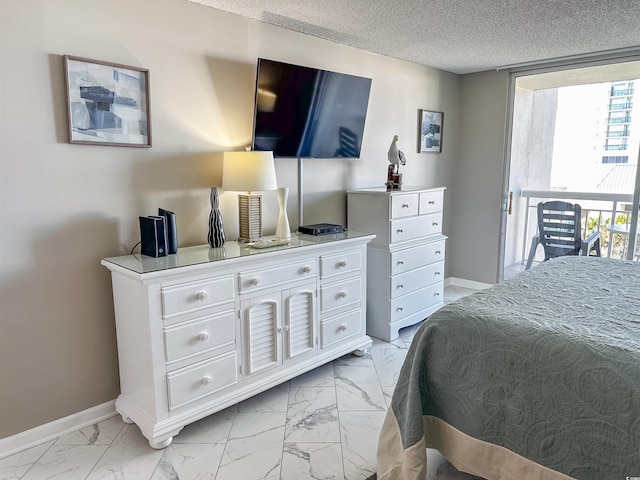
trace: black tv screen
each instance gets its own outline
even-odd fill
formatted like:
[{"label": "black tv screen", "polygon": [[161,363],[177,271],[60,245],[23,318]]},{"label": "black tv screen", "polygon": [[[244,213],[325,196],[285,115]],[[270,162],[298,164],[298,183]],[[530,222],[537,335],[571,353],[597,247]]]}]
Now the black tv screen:
[{"label": "black tv screen", "polygon": [[273,151],[275,157],[320,158],[332,158],[336,157],[359,158],[372,79],[295,65],[259,58],[258,63],[255,102],[253,137],[253,150]]}]

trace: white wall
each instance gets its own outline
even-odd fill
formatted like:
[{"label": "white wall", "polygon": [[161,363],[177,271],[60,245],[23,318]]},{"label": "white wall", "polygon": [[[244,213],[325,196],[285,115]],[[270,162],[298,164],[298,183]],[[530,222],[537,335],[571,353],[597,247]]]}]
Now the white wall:
[{"label": "white wall", "polygon": [[[405,183],[447,187],[444,228],[448,235],[452,227],[453,172],[457,159],[460,76],[360,51],[179,0],[1,0],[0,5],[0,247],[0,438],[114,399],[118,393],[117,355],[109,273],[98,263],[102,257],[126,254],[140,240],[136,217],[153,213],[161,206],[177,213],[180,247],[206,243],[209,187],[220,184],[221,152],[249,144],[251,135],[256,58],[263,57],[370,77],[373,81],[361,160],[305,160],[305,222],[346,223],[345,189],[383,184],[386,178],[386,153],[394,133],[409,160],[404,170]],[[150,69],[151,111],[154,146],[149,149],[68,144],[63,64],[64,53]],[[443,154],[417,154],[417,111],[421,108],[445,111]],[[279,184],[291,187],[289,216],[296,227],[296,160],[277,160]],[[227,191],[220,200],[228,239],[237,234],[235,196]],[[275,230],[277,204],[274,195],[265,194],[265,230]]]}]

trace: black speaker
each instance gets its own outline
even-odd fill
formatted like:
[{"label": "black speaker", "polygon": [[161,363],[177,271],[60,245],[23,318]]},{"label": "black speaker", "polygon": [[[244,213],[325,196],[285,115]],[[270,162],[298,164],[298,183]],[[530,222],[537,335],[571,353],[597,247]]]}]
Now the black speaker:
[{"label": "black speaker", "polygon": [[148,256],[155,257],[167,256],[167,246],[168,242],[167,238],[166,221],[165,216],[149,216],[147,217],[139,217],[141,241],[141,253]]},{"label": "black speaker", "polygon": [[161,208],[158,208],[158,215],[165,217],[165,222],[167,233],[167,254],[173,254],[177,253],[178,245],[177,229],[175,213]]}]

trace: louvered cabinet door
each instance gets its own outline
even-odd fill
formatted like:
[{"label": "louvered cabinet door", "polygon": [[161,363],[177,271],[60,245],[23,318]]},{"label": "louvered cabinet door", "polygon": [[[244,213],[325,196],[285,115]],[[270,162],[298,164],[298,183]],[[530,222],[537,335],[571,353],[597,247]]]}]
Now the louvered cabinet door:
[{"label": "louvered cabinet door", "polygon": [[281,350],[281,333],[282,329],[279,318],[280,300],[280,292],[246,299],[241,302],[241,309],[245,344],[244,372],[245,376],[253,376],[266,370],[271,369],[282,363]]},{"label": "louvered cabinet door", "polygon": [[286,360],[295,358],[306,353],[312,352],[317,349],[317,317],[315,299],[315,283],[306,285],[283,291],[282,296],[285,306],[283,331],[286,348]]}]

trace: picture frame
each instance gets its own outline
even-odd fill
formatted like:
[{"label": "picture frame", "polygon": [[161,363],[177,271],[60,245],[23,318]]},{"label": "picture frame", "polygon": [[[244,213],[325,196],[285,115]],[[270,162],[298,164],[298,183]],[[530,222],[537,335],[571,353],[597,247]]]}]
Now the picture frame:
[{"label": "picture frame", "polygon": [[120,64],[73,56],[64,55],[65,79],[68,113],[69,143],[82,144],[139,147],[151,147],[151,130],[149,80],[149,70]]},{"label": "picture frame", "polygon": [[443,122],[444,112],[419,109],[418,142],[418,153],[442,153],[442,140]]}]

